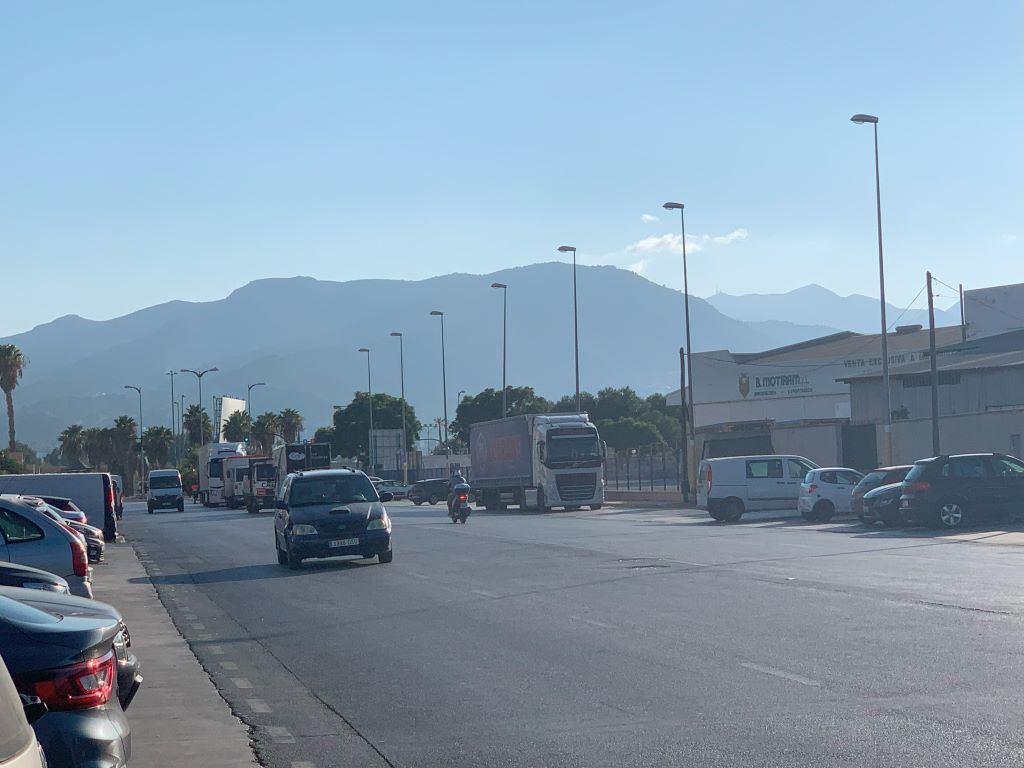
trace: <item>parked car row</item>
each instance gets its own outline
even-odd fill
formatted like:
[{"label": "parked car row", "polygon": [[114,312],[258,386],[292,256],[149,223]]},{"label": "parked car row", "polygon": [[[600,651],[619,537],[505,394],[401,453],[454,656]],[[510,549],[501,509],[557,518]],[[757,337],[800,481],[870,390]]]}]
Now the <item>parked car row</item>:
[{"label": "parked car row", "polygon": [[104,557],[104,532],[109,521],[116,532],[116,506],[113,479],[103,473],[86,473],[71,481],[64,475],[5,476],[0,478],[0,589],[0,765],[88,768],[125,768],[131,756],[131,729],[125,713],[143,683],[139,661],[133,652],[130,632],[117,608],[92,599],[92,563]]}]

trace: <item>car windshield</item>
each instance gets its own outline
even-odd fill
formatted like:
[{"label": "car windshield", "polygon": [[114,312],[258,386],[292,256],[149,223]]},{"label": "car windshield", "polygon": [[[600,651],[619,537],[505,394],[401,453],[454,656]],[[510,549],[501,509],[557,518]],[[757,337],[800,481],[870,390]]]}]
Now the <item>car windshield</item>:
[{"label": "car windshield", "polygon": [[359,503],[377,501],[378,496],[369,480],[364,475],[354,474],[314,478],[299,478],[292,482],[289,506],[294,507],[334,504]]},{"label": "car windshield", "polygon": [[864,487],[878,485],[882,483],[886,476],[885,472],[876,470],[868,473],[860,481],[859,486]]},{"label": "car windshield", "polygon": [[181,483],[180,478],[176,475],[165,475],[161,476],[154,476],[150,478],[150,489],[164,489],[181,488]]},{"label": "car windshield", "polygon": [[907,482],[911,482],[915,481],[927,473],[928,463],[920,463],[913,466],[907,474],[905,479]]}]

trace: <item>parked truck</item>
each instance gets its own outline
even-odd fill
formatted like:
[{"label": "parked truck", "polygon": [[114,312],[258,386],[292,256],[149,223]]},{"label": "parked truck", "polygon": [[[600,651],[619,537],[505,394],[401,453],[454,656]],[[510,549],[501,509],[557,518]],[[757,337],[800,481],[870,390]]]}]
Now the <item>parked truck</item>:
[{"label": "parked truck", "polygon": [[273,449],[272,456],[276,479],[277,487],[281,487],[285,478],[290,473],[315,469],[330,469],[331,452],[329,443],[312,443],[304,442],[280,445]]},{"label": "parked truck", "polygon": [[272,458],[263,456],[259,457],[249,457],[249,465],[247,474],[243,482],[243,495],[245,507],[249,513],[257,513],[262,509],[275,506],[276,482],[276,475]]},{"label": "parked truck", "polygon": [[232,455],[224,458],[222,464],[223,494],[225,503],[228,508],[239,508],[244,505],[243,484],[249,472],[249,457],[245,455],[239,456]]},{"label": "parked truck", "polygon": [[487,509],[503,509],[511,504],[546,511],[553,507],[575,509],[585,506],[598,510],[604,502],[604,465],[605,449],[597,429],[586,414],[532,414],[473,424],[470,428],[472,484],[479,502]]},{"label": "parked truck", "polygon": [[246,455],[245,445],[241,443],[207,443],[200,448],[197,462],[198,466],[200,500],[205,507],[218,505],[224,502],[224,486],[222,470],[222,461],[228,457]]}]

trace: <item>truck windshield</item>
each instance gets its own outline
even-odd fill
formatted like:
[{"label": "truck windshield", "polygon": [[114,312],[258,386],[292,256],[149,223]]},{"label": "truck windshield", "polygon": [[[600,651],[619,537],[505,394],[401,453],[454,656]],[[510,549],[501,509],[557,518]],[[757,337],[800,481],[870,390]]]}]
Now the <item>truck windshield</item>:
[{"label": "truck windshield", "polygon": [[257,464],[255,467],[255,478],[262,481],[273,479],[275,475],[274,467],[270,464]]},{"label": "truck windshield", "polygon": [[181,482],[179,477],[175,475],[167,475],[163,476],[155,476],[150,478],[150,489],[158,489],[181,488]]},{"label": "truck windshield", "polygon": [[209,464],[208,473],[210,478],[222,479],[222,462],[224,460],[220,458],[210,459]]},{"label": "truck windshield", "polygon": [[547,443],[546,454],[546,464],[553,464],[600,461],[602,459],[600,445],[595,434],[588,435],[559,437],[555,436],[550,437]]}]

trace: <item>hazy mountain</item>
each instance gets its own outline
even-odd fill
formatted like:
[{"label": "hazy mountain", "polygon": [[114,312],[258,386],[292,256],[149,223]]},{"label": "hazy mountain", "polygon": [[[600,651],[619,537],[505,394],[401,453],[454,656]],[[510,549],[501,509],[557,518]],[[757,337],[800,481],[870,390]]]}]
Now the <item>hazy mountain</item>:
[{"label": "hazy mountain", "polygon": [[[785,293],[735,295],[719,293],[707,298],[708,302],[725,315],[746,322],[790,320],[798,319],[802,322],[826,322],[831,328],[865,333],[879,333],[880,312],[878,299],[856,294],[841,296],[817,284],[810,284]],[[887,303],[887,322],[891,325],[899,318],[898,325],[920,324],[927,327],[928,317],[926,309],[910,309],[904,313],[903,309]],[[946,310],[935,310],[937,326],[960,324],[959,303]]]},{"label": "hazy mountain", "polygon": [[[105,424],[118,414],[138,414],[137,394],[122,387],[130,383],[144,389],[144,426],[170,423],[170,369],[220,367],[203,379],[207,409],[214,394],[244,396],[249,382],[267,382],[253,391],[254,412],[295,406],[304,414],[307,434],[330,421],[332,405],[347,403],[355,390],[366,390],[366,359],[356,350],[363,345],[372,348],[373,390],[399,394],[399,344],[390,331],[405,333],[406,395],[423,421],[441,415],[440,321],[428,312],[445,310],[449,415],[453,418],[458,390],[474,392],[501,382],[501,293],[489,287],[495,281],[508,283],[509,384],[531,384],[548,398],[570,393],[574,387],[571,265],[546,263],[479,276],[455,274],[418,281],[363,280],[339,283],[303,277],[254,281],[218,301],[199,303],[174,301],[102,322],[69,315],[0,341],[18,344],[31,361],[15,394],[18,438],[40,449],[54,446],[59,431],[69,423]],[[682,293],[654,284],[630,272],[609,267],[579,267],[578,276],[581,382],[584,389],[629,385],[644,394],[678,387],[678,351],[684,331]],[[831,332],[832,328],[799,326],[786,321],[746,323],[728,317],[695,296],[691,303],[694,348],[756,351]],[[175,391],[191,405],[198,397],[195,376],[175,375]],[[790,309],[782,317],[817,317]]]}]

